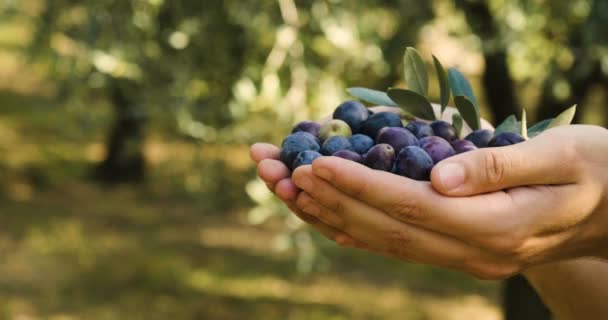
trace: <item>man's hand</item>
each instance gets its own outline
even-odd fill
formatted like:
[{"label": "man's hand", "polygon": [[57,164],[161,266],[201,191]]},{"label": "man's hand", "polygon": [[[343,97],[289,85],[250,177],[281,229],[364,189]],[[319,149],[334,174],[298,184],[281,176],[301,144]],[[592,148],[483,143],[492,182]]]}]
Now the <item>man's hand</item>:
[{"label": "man's hand", "polygon": [[415,181],[389,173],[372,170],[356,163],[333,157],[325,157],[315,160],[312,166],[304,166],[297,169],[292,176],[293,184],[302,190],[294,201],[297,208],[352,239],[354,245],[382,254],[402,259],[460,270],[481,278],[500,279],[520,272],[529,266],[563,259],[584,256],[608,256],[605,249],[608,242],[608,211],[607,207],[608,173],[608,131],[594,126],[572,126],[552,129],[529,141],[509,147],[482,149],[466,153],[444,160],[432,170],[432,183]]}]

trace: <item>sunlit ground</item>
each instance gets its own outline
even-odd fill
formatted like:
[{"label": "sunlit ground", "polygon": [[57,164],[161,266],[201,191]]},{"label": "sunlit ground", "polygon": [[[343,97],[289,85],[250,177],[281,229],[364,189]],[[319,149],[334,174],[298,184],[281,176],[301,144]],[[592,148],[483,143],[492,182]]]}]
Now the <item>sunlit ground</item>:
[{"label": "sunlit ground", "polygon": [[110,120],[109,106],[94,103],[58,105],[50,101],[48,83],[25,67],[22,58],[9,48],[23,44],[23,29],[3,27],[0,42],[5,50],[0,50],[0,319],[223,319],[499,319],[498,283],[478,281],[461,274],[379,258],[353,250],[341,249],[328,242],[322,243],[321,253],[327,262],[321,270],[305,275],[296,273],[296,252],[277,251],[273,242],[284,226],[277,222],[255,227],[247,223],[246,213],[252,204],[245,192],[245,186],[254,176],[246,146],[220,145],[196,146],[149,128],[145,151],[150,164],[147,182],[137,186],[102,186],[89,181],[90,168],[103,157],[104,133]]},{"label": "sunlit ground", "polygon": [[[100,186],[86,181],[90,166],[103,154],[102,138],[96,130],[83,135],[78,116],[70,116],[44,98],[12,91],[3,91],[0,95],[0,273],[0,319],[499,319],[497,283],[477,281],[461,274],[387,260],[324,243],[322,253],[330,263],[329,268],[306,275],[297,275],[294,251],[275,251],[272,241],[282,228],[280,223],[253,227],[245,219],[248,202],[243,185],[253,177],[253,166],[247,159],[247,146],[196,146],[153,135],[145,150],[151,162],[149,179],[141,186]],[[99,117],[107,116],[103,107],[95,109]]]}]

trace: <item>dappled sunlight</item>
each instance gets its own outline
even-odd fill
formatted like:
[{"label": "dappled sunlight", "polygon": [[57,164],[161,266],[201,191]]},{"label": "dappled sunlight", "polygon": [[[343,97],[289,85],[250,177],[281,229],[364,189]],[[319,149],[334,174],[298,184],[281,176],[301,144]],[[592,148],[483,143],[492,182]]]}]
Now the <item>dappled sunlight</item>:
[{"label": "dappled sunlight", "polygon": [[477,295],[473,295],[460,297],[440,298],[424,295],[416,295],[404,288],[392,287],[371,287],[364,282],[324,277],[297,281],[289,281],[263,276],[252,278],[227,277],[204,270],[194,270],[188,280],[191,286],[205,292],[225,294],[245,299],[276,298],[291,302],[303,303],[328,304],[343,308],[356,317],[366,318],[367,317],[387,319],[412,319],[424,315],[433,319],[485,319],[489,320],[500,319],[500,313],[497,307],[486,299]]},{"label": "dappled sunlight", "polygon": [[[279,144],[297,121],[323,119],[349,96],[347,87],[405,88],[403,55],[405,46],[416,47],[430,70],[432,53],[447,67],[456,67],[470,78],[484,119],[499,120],[509,108],[518,114],[525,106],[530,125],[543,110],[553,116],[564,102],[579,99],[580,118],[575,121],[599,125],[608,123],[606,79],[608,59],[601,15],[594,15],[592,0],[519,3],[515,1],[396,1],[200,1],[178,0],[102,1],[0,0],[0,320],[204,319],[223,320],[262,319],[314,320],[388,319],[443,320],[501,320],[500,282],[477,280],[463,273],[376,256],[364,251],[339,247],[295,217],[256,174],[256,164],[250,159],[249,146],[258,141]],[[429,74],[428,101],[437,102],[441,94],[434,71]],[[498,77],[501,85],[488,85]],[[512,101],[497,107],[496,101]],[[590,84],[579,82],[590,77]]]},{"label": "dappled sunlight", "polygon": [[[180,314],[187,318],[209,305],[224,319],[261,318],[278,311],[277,319],[289,315],[296,319],[310,319],[306,314],[317,314],[319,319],[381,318],[386,319],[453,319],[437,310],[447,310],[478,315],[480,319],[495,319],[486,315],[497,310],[493,301],[486,298],[464,299],[459,295],[435,295],[409,289],[399,280],[394,284],[379,285],[373,276],[353,276],[350,272],[363,268],[374,274],[389,276],[399,279],[411,272],[406,269],[397,273],[372,265],[346,266],[341,263],[351,264],[344,258],[356,252],[351,250],[335,255],[336,246],[325,253],[335,257],[336,267],[317,275],[305,276],[298,275],[290,252],[278,253],[272,246],[281,226],[254,228],[244,223],[244,214],[216,217],[191,215],[197,208],[183,203],[168,203],[157,196],[142,198],[131,187],[108,191],[89,185],[79,184],[61,192],[42,192],[30,203],[6,203],[0,211],[0,217],[10,232],[0,237],[0,255],[5,257],[0,264],[0,310],[13,317],[22,315],[35,319],[58,317],[97,319],[117,317],[125,312],[155,319],[155,314],[169,315]],[[58,194],[75,195],[79,195],[68,203],[57,198]],[[434,274],[417,273],[416,277],[429,277],[425,281],[433,281]],[[142,308],[145,300],[154,304],[154,308]],[[94,207],[87,207],[86,203],[99,203]],[[300,313],[304,306],[310,312]],[[356,259],[368,259],[363,254]],[[99,303],[100,298],[108,302]]]},{"label": "dappled sunlight", "polygon": [[254,254],[272,254],[273,242],[276,236],[268,232],[261,231],[243,226],[227,226],[223,227],[219,226],[212,228],[203,228],[200,232],[200,241],[202,246],[207,247],[225,248],[242,250]]}]

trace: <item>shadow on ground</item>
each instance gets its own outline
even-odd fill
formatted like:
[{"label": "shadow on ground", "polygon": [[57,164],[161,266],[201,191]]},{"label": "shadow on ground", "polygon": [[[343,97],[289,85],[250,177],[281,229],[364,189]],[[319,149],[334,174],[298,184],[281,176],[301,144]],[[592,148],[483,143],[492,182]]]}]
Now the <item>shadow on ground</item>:
[{"label": "shadow on ground", "polygon": [[[457,273],[375,257],[353,250],[344,250],[326,242],[322,252],[332,264],[328,270],[305,275],[296,274],[294,251],[275,251],[272,240],[281,232],[280,224],[254,227],[246,223],[245,214],[250,203],[242,187],[253,177],[252,164],[231,160],[247,158],[246,146],[210,145],[201,150],[181,141],[168,141],[152,135],[148,146],[152,164],[150,177],[140,186],[100,186],[88,180],[87,172],[97,158],[97,150],[102,139],[95,128],[83,136],[79,121],[97,128],[105,113],[101,107],[95,120],[79,117],[79,112],[71,112],[73,118],[62,118],[51,102],[42,97],[21,96],[5,92],[0,94],[0,101],[7,102],[0,112],[0,216],[0,319],[364,319],[499,319],[496,283],[479,281]],[[223,157],[227,153],[239,155]]]}]

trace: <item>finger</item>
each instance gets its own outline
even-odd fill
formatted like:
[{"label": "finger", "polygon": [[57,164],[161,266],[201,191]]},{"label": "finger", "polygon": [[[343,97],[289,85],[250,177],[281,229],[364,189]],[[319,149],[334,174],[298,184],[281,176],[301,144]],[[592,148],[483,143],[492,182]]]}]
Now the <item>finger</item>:
[{"label": "finger", "polygon": [[[510,196],[503,192],[498,192],[469,197],[447,197],[436,192],[428,182],[416,181],[387,172],[370,169],[357,163],[336,157],[323,157],[316,160],[312,166],[312,171],[315,176],[323,179],[342,192],[382,211],[398,220],[457,237],[476,238],[482,238],[495,230],[489,227],[494,225],[502,219],[512,220],[509,216],[513,205]],[[294,181],[300,188],[307,192],[317,186],[307,186],[301,181]],[[299,177],[296,170],[292,178]]]},{"label": "finger", "polygon": [[291,211],[303,221],[310,225],[328,239],[334,241],[338,244],[342,246],[360,247],[361,248],[366,247],[366,245],[356,240],[347,234],[339,231],[324,223],[315,217],[311,215],[305,213],[296,207],[294,203],[285,203]]},{"label": "finger", "polygon": [[431,175],[432,185],[438,191],[449,196],[461,196],[472,195],[526,185],[563,184],[577,181],[577,155],[575,149],[565,143],[552,141],[541,137],[510,146],[497,148],[487,148],[461,154],[442,161],[433,168]]},{"label": "finger", "polygon": [[369,248],[368,247],[365,243],[359,241],[344,233],[339,233],[341,234],[336,235],[335,242],[340,245],[342,246],[349,247],[353,247],[361,249]]},{"label": "finger", "polygon": [[377,251],[387,252],[398,256],[402,259],[448,267],[470,268],[466,261],[476,261],[490,258],[483,250],[469,245],[454,238],[400,222],[385,214],[377,209],[344,194],[325,181],[306,171],[311,169],[302,167],[297,169],[294,173],[294,182],[301,187],[298,183],[304,180],[304,176],[312,181],[313,188],[309,191],[300,193],[296,202],[297,207],[309,214],[313,215],[331,226],[348,234]]},{"label": "finger", "polygon": [[290,173],[289,169],[281,162],[277,160],[268,159],[264,159],[258,163],[257,168],[258,174],[263,181],[273,187],[270,189],[274,191],[275,187],[274,186],[281,180],[289,177]]},{"label": "finger", "polygon": [[280,150],[279,148],[271,144],[267,143],[256,143],[251,146],[250,151],[250,156],[253,161],[259,162],[265,159],[278,159]]},{"label": "finger", "polygon": [[284,202],[292,202],[296,200],[297,196],[300,191],[290,178],[285,178],[276,183],[274,190],[275,194]]},{"label": "finger", "polygon": [[296,207],[310,215],[331,226],[339,229],[343,229],[345,223],[343,217],[342,217],[334,212],[327,210],[323,210],[323,207],[314,199],[310,195],[303,192],[299,194],[295,203]]}]

